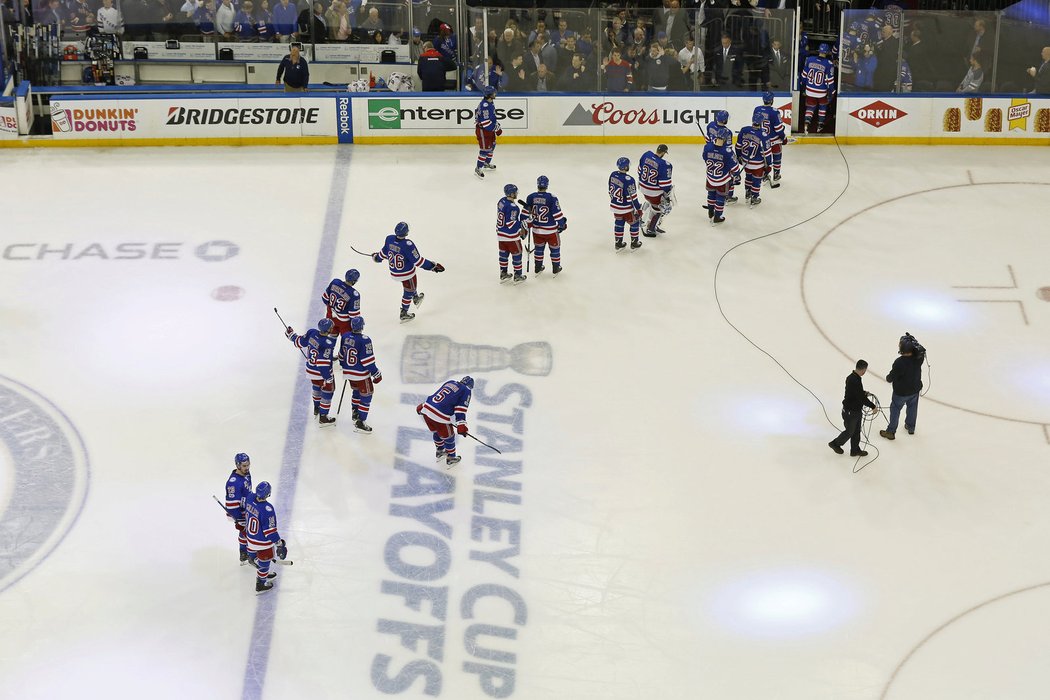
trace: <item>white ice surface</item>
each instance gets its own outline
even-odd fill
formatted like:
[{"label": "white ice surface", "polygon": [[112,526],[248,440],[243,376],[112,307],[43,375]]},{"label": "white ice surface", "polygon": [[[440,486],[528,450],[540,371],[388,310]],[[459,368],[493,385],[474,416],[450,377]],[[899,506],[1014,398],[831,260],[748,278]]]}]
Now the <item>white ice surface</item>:
[{"label": "white ice surface", "polygon": [[[785,149],[784,187],[763,193],[763,204],[729,206],[727,223],[715,229],[702,209],[698,147],[672,145],[677,207],[640,251],[613,253],[605,180],[619,154],[639,157],[641,146],[498,146],[497,167],[482,183],[472,177],[468,146],[353,147],[343,192],[335,151],[322,148],[9,151],[0,159],[0,181],[6,182],[0,259],[0,374],[40,393],[70,417],[91,460],[87,499],[77,521],[50,555],[14,583],[0,579],[0,698],[388,698],[373,682],[378,655],[390,655],[390,676],[414,661],[430,662],[440,675],[440,698],[486,698],[465,662],[493,664],[514,670],[514,698],[591,700],[1044,698],[1050,685],[1050,305],[1036,291],[1050,285],[1050,172],[1045,148],[845,147],[848,169],[834,145]],[[400,498],[392,489],[407,480],[395,467],[398,430],[423,428],[404,394],[425,394],[447,379],[407,382],[401,370],[402,344],[410,334],[506,348],[537,340],[551,344],[552,369],[547,376],[480,370],[469,424],[478,436],[517,438],[520,491],[474,483],[489,452],[473,441],[459,441],[464,462],[447,473],[419,440],[401,458],[455,477],[448,493]],[[363,310],[385,381],[376,388],[371,437],[353,433],[346,405],[335,429],[308,424],[302,444],[284,444],[308,402],[292,402],[303,362],[284,338],[272,307],[301,332],[314,318],[316,269],[326,281],[349,267],[362,269]],[[872,362],[864,386],[888,405],[897,336],[910,330],[930,349],[917,433],[892,442],[871,435],[878,452],[859,462],[835,455],[825,445],[837,432],[842,383],[858,356]],[[499,285],[493,213],[505,183],[529,193],[539,173],[549,176],[569,219],[557,280],[548,271],[520,286]],[[276,590],[257,598],[251,569],[237,567],[235,532],[213,503],[239,450],[251,454],[254,481],[272,481],[282,531],[296,565],[280,568]],[[405,582],[383,560],[398,533],[427,533],[447,542],[449,570],[435,580],[415,582],[446,590],[447,615],[381,592],[384,580]],[[449,268],[419,276],[427,299],[410,325],[397,323],[400,289],[379,266],[349,250],[375,251],[400,219],[410,224],[421,253]],[[484,501],[485,516],[515,522],[516,577],[470,553],[513,546],[471,518],[481,490],[520,497],[520,503]],[[461,603],[480,583],[516,591],[527,607],[527,619],[517,626],[509,603],[483,599],[467,621]],[[380,619],[426,625],[443,645],[402,646],[399,637],[379,631]],[[454,499],[437,517],[450,527],[450,539],[391,509]],[[343,199],[334,258],[318,260],[327,212]],[[231,241],[237,256],[203,262],[193,249],[207,241]],[[0,447],[0,508],[10,507],[12,452]],[[271,643],[252,637],[256,611],[276,610]],[[465,639],[469,624],[513,628],[514,638]],[[179,258],[114,260],[121,243]],[[722,319],[716,299],[730,322],[816,394],[820,403]],[[403,549],[403,558],[421,567],[435,561],[420,547]],[[295,500],[282,498],[281,466],[296,480]],[[512,663],[478,660],[485,648],[514,655]],[[244,295],[231,301],[216,300],[218,287],[233,285]],[[520,433],[498,419],[520,408]],[[249,658],[266,660],[265,676],[245,669]],[[425,697],[420,677],[399,697]],[[792,227],[721,255],[740,242]]]}]

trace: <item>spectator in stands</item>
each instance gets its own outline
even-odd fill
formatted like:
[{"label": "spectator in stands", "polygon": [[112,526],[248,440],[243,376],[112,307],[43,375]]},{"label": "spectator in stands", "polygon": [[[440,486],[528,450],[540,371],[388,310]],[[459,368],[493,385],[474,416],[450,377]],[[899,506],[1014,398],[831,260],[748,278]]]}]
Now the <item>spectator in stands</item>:
[{"label": "spectator in stands", "polygon": [[586,61],[590,59],[594,50],[594,41],[592,37],[592,31],[589,27],[585,27],[576,41],[576,45],[577,51],[583,55]]},{"label": "spectator in stands", "polygon": [[419,28],[413,27],[411,40],[409,44],[411,62],[417,62],[423,50],[421,36],[421,32]]},{"label": "spectator in stands", "polygon": [[226,41],[234,41],[234,25],[236,13],[230,0],[221,0],[221,4],[217,8],[215,14],[215,25],[217,34],[221,35]]},{"label": "spectator in stands", "polygon": [[858,90],[866,90],[870,91],[874,89],[874,77],[878,62],[871,43],[864,43],[862,46],[862,53],[857,57],[855,77],[855,85]]},{"label": "spectator in stands", "polygon": [[97,25],[100,33],[120,35],[124,33],[124,22],[121,12],[113,6],[113,0],[102,0],[103,4],[98,10],[96,15]]},{"label": "spectator in stands", "polygon": [[984,74],[979,54],[973,54],[969,60],[970,66],[962,81],[956,90],[959,93],[979,92],[984,80]]},{"label": "spectator in stands", "polygon": [[704,73],[706,69],[703,52],[696,45],[694,37],[690,34],[686,38],[684,47],[678,52],[677,57],[680,67],[680,72],[683,79],[684,89],[693,90],[695,86],[703,84]]},{"label": "spectator in stands", "polygon": [[279,65],[275,84],[280,85],[283,79],[285,92],[306,92],[309,84],[309,69],[306,59],[300,55],[300,50],[297,44],[291,44],[289,54],[284,57]]},{"label": "spectator in stands", "polygon": [[874,90],[878,92],[892,92],[898,77],[898,55],[900,48],[900,43],[893,33],[893,27],[889,24],[884,24],[881,28],[881,39],[875,49],[875,55],[877,59],[874,75]]},{"label": "spectator in stands", "polygon": [[1037,67],[1028,67],[1027,74],[1033,78],[1035,82],[1031,94],[1050,94],[1050,46],[1042,47],[1041,54],[1042,63]]},{"label": "spectator in stands", "polygon": [[[550,41],[550,36],[546,34],[542,36],[543,43],[540,50],[541,62],[547,65],[548,69],[553,71],[557,68],[558,62],[558,53],[557,46]],[[541,39],[538,37],[538,41]]]},{"label": "spectator in stands", "polygon": [[87,0],[76,0],[76,4],[72,11],[72,16],[71,20],[74,31],[85,32],[96,25],[96,10],[94,10]]},{"label": "spectator in stands", "polygon": [[645,82],[649,91],[667,91],[670,79],[670,73],[674,59],[669,57],[657,42],[653,42],[650,47],[649,55],[645,63]]},{"label": "spectator in stands", "polygon": [[530,46],[535,42],[537,38],[546,33],[546,22],[542,19],[538,19],[533,30],[529,35],[527,41]]},{"label": "spectator in stands", "polygon": [[496,44],[495,53],[500,59],[504,63],[508,65],[514,56],[522,54],[524,50],[524,46],[518,38],[516,31],[509,27],[504,30]]},{"label": "spectator in stands", "polygon": [[577,52],[577,40],[575,35],[570,35],[561,41],[556,51],[556,63],[561,71],[566,70],[571,64],[572,58]]},{"label": "spectator in stands", "polygon": [[125,28],[125,40],[149,40],[151,31],[150,22],[152,11],[150,0],[120,0],[119,7],[124,20]]},{"label": "spectator in stands", "polygon": [[547,92],[555,89],[555,83],[554,76],[550,73],[546,64],[541,63],[536,74],[531,77],[529,86],[531,91],[538,92]]},{"label": "spectator in stands", "polygon": [[558,21],[558,28],[550,32],[550,40],[553,45],[558,46],[562,45],[567,37],[575,37],[576,33],[568,28],[568,21],[562,16]]},{"label": "spectator in stands", "polygon": [[348,9],[348,14],[351,31],[357,28],[359,24],[361,5],[362,7],[362,0],[349,0]]},{"label": "spectator in stands", "polygon": [[288,0],[280,0],[277,4],[272,7],[272,21],[277,41],[286,43],[292,40],[297,34],[297,17],[298,13],[295,5]]},{"label": "spectator in stands", "polygon": [[242,0],[240,9],[236,12],[234,20],[234,31],[239,42],[253,42],[258,40],[258,34],[256,28],[256,21],[254,15],[254,5],[252,0]]},{"label": "spectator in stands", "polygon": [[[328,31],[328,39],[333,42],[344,41],[349,37],[349,19],[347,15],[345,4],[340,0],[332,0],[331,4],[328,10],[325,14],[325,21]],[[346,32],[342,38],[339,36],[341,28],[345,28]]]},{"label": "spectator in stands", "polygon": [[329,31],[327,21],[325,16],[323,3],[314,1],[313,6],[313,10],[309,20],[308,28],[310,40],[316,43],[328,43]]},{"label": "spectator in stands", "polygon": [[531,42],[528,53],[524,55],[524,63],[527,74],[531,76],[537,73],[540,65],[543,63],[542,54],[543,39],[541,34],[540,37]]},{"label": "spectator in stands", "polygon": [[269,42],[275,41],[277,36],[272,14],[269,0],[259,0],[259,7],[254,15],[256,22],[256,31],[259,37],[260,41]]},{"label": "spectator in stands", "polygon": [[742,86],[743,78],[743,67],[744,61],[739,49],[734,45],[729,34],[722,33],[721,46],[715,53],[712,63],[713,74],[712,78],[714,86],[721,89],[730,90],[738,89]]},{"label": "spectator in stands", "polygon": [[499,91],[504,91],[509,77],[502,71],[502,65],[494,62],[493,56],[489,55],[484,61],[479,63],[468,75],[465,81],[465,89],[473,91],[482,92],[486,86],[493,86]]},{"label": "spectator in stands", "polygon": [[427,41],[422,44],[422,50],[417,65],[417,73],[421,82],[421,90],[425,92],[437,92],[445,90],[446,72],[456,69],[455,63],[447,58],[435,49],[432,42]]},{"label": "spectator in stands", "polygon": [[779,39],[774,39],[767,56],[767,73],[765,77],[769,90],[790,90],[792,59],[790,53],[784,49]]},{"label": "spectator in stands", "polygon": [[661,51],[666,51],[670,46],[666,33],[662,31],[656,32],[656,43],[658,43],[660,47]]},{"label": "spectator in stands", "polygon": [[904,52],[910,68],[915,90],[920,92],[933,90],[935,81],[933,66],[928,44],[922,41],[922,31],[916,26],[910,31],[909,44]]},{"label": "spectator in stands", "polygon": [[370,7],[366,19],[360,24],[360,28],[370,33],[378,31],[383,31],[383,24],[379,15],[379,10],[375,7]]},{"label": "spectator in stands", "polygon": [[629,46],[633,47],[637,56],[642,56],[647,53],[650,42],[648,37],[647,30],[641,26],[637,26],[634,30]]},{"label": "spectator in stands", "polygon": [[609,53],[614,46],[624,47],[628,41],[628,31],[623,21],[619,16],[615,16],[612,20],[610,26],[605,29],[605,51]]},{"label": "spectator in stands", "polygon": [[484,29],[484,17],[480,12],[473,17],[473,24],[468,31],[469,35],[471,50],[470,57],[473,58],[482,56],[484,44],[486,40],[486,35]]},{"label": "spectator in stands", "polygon": [[969,51],[968,58],[979,54],[987,48],[983,42],[984,37],[986,33],[986,24],[984,19],[976,19],[973,28],[973,38]]},{"label": "spectator in stands", "polygon": [[38,23],[50,26],[55,26],[58,33],[61,34],[62,29],[66,23],[66,19],[65,12],[61,6],[59,0],[50,0],[47,8],[42,17],[38,18]]},{"label": "spectator in stands", "polygon": [[566,69],[564,69],[559,87],[562,91],[575,92],[593,91],[597,88],[592,72],[588,70],[584,58],[581,54],[577,53],[572,56]]},{"label": "spectator in stands", "polygon": [[685,45],[688,29],[685,13],[681,11],[680,0],[670,0],[670,5],[667,12],[665,24],[663,30],[670,44],[677,49],[681,48]]},{"label": "spectator in stands", "polygon": [[214,41],[215,33],[215,0],[204,0],[203,4],[198,7],[193,18],[198,31],[206,41]]},{"label": "spectator in stands", "polygon": [[452,29],[447,23],[443,23],[439,26],[438,37],[438,43],[434,46],[445,58],[451,61],[455,64],[458,58],[458,43],[457,38]]},{"label": "spectator in stands", "polygon": [[149,5],[148,20],[150,24],[150,33],[154,41],[163,41],[174,35],[178,30],[179,22],[177,8],[177,0],[150,0]]},{"label": "spectator in stands", "polygon": [[518,54],[512,58],[510,67],[507,72],[508,81],[506,90],[509,92],[523,92],[527,91],[528,87],[527,75],[524,66],[524,58],[522,54]]}]

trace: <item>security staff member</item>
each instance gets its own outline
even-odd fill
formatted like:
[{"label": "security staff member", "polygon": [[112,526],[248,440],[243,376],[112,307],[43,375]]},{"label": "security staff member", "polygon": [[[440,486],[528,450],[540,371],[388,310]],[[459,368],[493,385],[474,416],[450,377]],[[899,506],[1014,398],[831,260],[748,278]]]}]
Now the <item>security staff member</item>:
[{"label": "security staff member", "polygon": [[874,403],[869,400],[863,388],[862,379],[869,364],[863,359],[857,361],[855,369],[845,380],[845,391],[842,403],[842,415],[845,428],[838,437],[828,443],[829,447],[838,454],[844,454],[842,447],[848,439],[851,445],[851,456],[867,456],[867,451],[860,450],[860,439],[863,410],[865,406],[873,409],[877,409]]},{"label": "security staff member", "polygon": [[309,82],[309,69],[306,59],[301,56],[299,45],[292,43],[290,47],[290,53],[282,59],[277,72],[275,85],[280,85],[283,75],[285,92],[306,92]]}]

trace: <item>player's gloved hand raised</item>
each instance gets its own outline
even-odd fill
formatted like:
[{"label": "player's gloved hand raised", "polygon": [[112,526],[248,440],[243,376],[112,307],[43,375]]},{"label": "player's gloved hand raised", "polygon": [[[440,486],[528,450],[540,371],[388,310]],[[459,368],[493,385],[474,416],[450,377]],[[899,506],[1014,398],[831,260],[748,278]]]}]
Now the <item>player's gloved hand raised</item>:
[{"label": "player's gloved hand raised", "polygon": [[444,266],[439,263],[435,263],[435,264],[433,268],[433,272],[438,273],[444,272],[446,269]]},{"label": "player's gloved hand raised", "polygon": [[372,375],[372,380],[374,384],[380,384],[383,378],[381,372],[377,371],[376,373]]},{"label": "player's gloved hand raised", "polygon": [[290,339],[294,334],[294,330],[292,327],[288,326],[287,328],[286,326],[285,336]]},{"label": "player's gloved hand raised", "polygon": [[425,404],[422,403],[418,404],[416,408],[416,412],[417,414],[421,414],[424,405]]},{"label": "player's gloved hand raised", "polygon": [[467,435],[469,431],[468,426],[464,423],[456,425],[456,429],[459,435]]}]

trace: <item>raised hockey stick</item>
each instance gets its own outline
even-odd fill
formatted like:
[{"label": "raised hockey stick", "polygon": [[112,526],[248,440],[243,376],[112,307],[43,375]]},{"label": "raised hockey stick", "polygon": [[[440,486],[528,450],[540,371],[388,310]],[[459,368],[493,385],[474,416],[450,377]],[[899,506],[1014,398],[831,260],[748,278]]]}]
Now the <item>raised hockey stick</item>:
[{"label": "raised hockey stick", "polygon": [[360,251],[353,246],[351,245],[350,247],[352,251],[360,255],[371,258],[372,256],[371,254],[365,253],[361,251]]},{"label": "raised hockey stick", "polygon": [[[281,322],[283,327],[286,329],[290,327],[283,319],[279,313],[276,307],[274,307],[274,311],[277,316]],[[300,353],[305,359],[309,359],[303,349],[297,347]]]},{"label": "raised hockey stick", "polygon": [[488,448],[498,453],[498,454],[502,454],[501,450],[498,449],[482,441],[476,437],[472,434],[468,432],[466,435],[471,438]]}]

